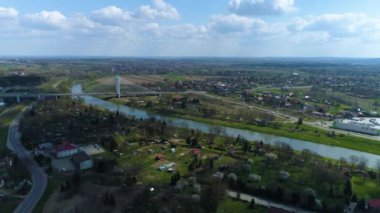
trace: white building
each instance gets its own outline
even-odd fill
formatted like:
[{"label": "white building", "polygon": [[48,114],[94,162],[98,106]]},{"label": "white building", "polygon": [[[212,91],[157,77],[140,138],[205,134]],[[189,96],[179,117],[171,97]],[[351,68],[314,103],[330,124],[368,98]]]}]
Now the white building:
[{"label": "white building", "polygon": [[364,117],[366,118],[356,117],[352,118],[354,119],[338,119],[334,121],[333,127],[339,129],[351,131],[361,133],[373,135],[380,135],[380,118]]},{"label": "white building", "polygon": [[89,169],[93,167],[93,161],[89,155],[82,151],[72,156],[72,160],[75,166],[81,170],[84,170]]}]

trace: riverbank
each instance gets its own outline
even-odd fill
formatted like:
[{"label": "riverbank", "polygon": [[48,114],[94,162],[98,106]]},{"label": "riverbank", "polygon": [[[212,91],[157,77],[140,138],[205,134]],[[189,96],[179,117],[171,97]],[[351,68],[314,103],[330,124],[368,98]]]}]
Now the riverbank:
[{"label": "riverbank", "polygon": [[[194,116],[177,113],[164,114],[167,116],[190,120],[207,124],[228,127],[252,131],[267,134],[308,141],[315,143],[344,148],[380,155],[380,142],[378,141],[345,134],[333,134],[326,130],[319,128],[310,126],[306,124],[299,125],[290,123],[283,123],[276,128],[269,126],[260,126],[251,124],[220,120],[218,119],[194,117]],[[157,112],[151,108],[139,107],[140,109],[148,111],[155,114]],[[112,99],[108,100],[118,104],[125,104],[116,99]]]}]

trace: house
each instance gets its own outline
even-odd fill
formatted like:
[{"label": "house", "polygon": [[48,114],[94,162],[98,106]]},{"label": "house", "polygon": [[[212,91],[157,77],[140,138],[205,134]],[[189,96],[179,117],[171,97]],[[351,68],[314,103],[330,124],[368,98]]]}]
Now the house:
[{"label": "house", "polygon": [[40,150],[48,150],[53,148],[53,144],[51,143],[41,143],[43,144],[39,144],[38,147]]},{"label": "house", "polygon": [[56,147],[56,156],[57,158],[61,158],[71,156],[79,152],[79,150],[74,144],[70,143],[64,143],[57,146]]},{"label": "house", "polygon": [[173,172],[176,170],[172,167],[175,167],[176,163],[172,162],[173,163],[164,164],[166,165],[161,165],[158,169],[161,171],[166,171]]},{"label": "house", "polygon": [[371,199],[368,201],[368,205],[369,209],[373,210],[377,211],[376,212],[380,210],[380,199]]},{"label": "house", "polygon": [[79,152],[73,155],[72,156],[72,160],[74,164],[78,169],[83,170],[89,169],[93,167],[93,161],[90,157],[90,156],[86,154],[86,153],[82,151],[83,152]]},{"label": "house", "polygon": [[224,174],[221,172],[217,172],[213,174],[213,177],[219,179],[223,179],[224,178]]}]

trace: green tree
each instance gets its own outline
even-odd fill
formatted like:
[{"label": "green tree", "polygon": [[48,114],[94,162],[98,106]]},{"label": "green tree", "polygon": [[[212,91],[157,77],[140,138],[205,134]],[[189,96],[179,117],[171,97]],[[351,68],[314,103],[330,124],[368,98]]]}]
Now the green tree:
[{"label": "green tree", "polygon": [[348,197],[351,197],[353,192],[352,189],[352,187],[351,180],[348,178],[345,183],[344,188],[344,195]]},{"label": "green tree", "polygon": [[297,125],[302,125],[303,123],[303,119],[301,117],[299,118],[297,123],[299,124]]}]

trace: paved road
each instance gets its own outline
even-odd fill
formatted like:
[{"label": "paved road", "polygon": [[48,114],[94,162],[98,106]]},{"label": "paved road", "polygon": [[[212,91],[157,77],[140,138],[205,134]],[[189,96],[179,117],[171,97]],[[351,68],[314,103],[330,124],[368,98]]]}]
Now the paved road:
[{"label": "paved road", "polygon": [[[247,195],[249,194],[240,193],[240,200],[249,202],[253,199],[255,200],[255,204],[258,205],[268,207],[266,208],[273,207],[283,209],[291,212],[302,213],[312,213],[309,211],[303,210],[289,205],[278,203],[273,201],[267,200],[255,196]],[[231,190],[227,190],[228,197],[237,198],[237,192]]]},{"label": "paved road", "polygon": [[32,179],[32,187],[30,191],[26,197],[18,206],[14,212],[17,213],[28,213],[32,212],[34,208],[39,201],[43,194],[46,188],[47,184],[47,176],[43,169],[36,163],[28,151],[25,149],[20,141],[20,134],[18,130],[19,124],[19,120],[22,118],[23,114],[28,109],[24,109],[17,117],[12,123],[9,128],[8,134],[7,145],[8,148],[16,153],[31,175]]}]

